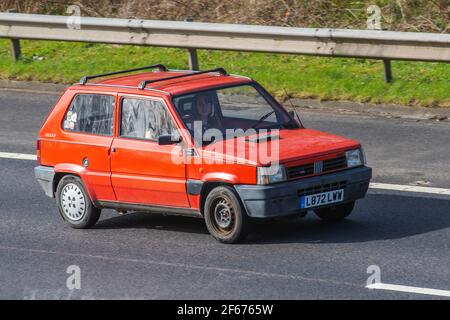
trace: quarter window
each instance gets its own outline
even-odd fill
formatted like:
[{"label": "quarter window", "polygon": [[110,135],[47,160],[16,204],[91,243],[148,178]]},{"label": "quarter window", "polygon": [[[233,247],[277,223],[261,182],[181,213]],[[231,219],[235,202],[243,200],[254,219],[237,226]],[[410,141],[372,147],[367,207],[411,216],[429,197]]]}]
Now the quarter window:
[{"label": "quarter window", "polygon": [[167,110],[162,102],[153,100],[143,99],[124,98],[122,101],[121,124],[121,136],[125,137],[141,139],[157,140],[159,136],[176,134],[176,129]]},{"label": "quarter window", "polygon": [[77,94],[74,98],[65,116],[63,126],[64,130],[73,132],[77,132],[101,135],[112,136],[113,131],[114,113],[114,97],[107,95],[85,94]]}]

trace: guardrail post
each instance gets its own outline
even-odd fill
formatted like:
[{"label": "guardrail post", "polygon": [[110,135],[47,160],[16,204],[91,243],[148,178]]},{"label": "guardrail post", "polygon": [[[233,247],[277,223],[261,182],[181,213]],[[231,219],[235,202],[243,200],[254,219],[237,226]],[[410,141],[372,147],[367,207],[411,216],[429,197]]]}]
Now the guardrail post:
[{"label": "guardrail post", "polygon": [[[21,48],[19,39],[16,39],[14,38],[10,40],[11,52],[13,61],[16,62],[21,58]],[[7,12],[10,13],[15,13],[18,12],[14,9],[8,9]]]},{"label": "guardrail post", "polygon": [[391,64],[391,60],[387,59],[385,59],[383,60],[385,75],[385,82],[388,83],[392,82],[392,73]]},{"label": "guardrail post", "polygon": [[189,69],[192,70],[198,71],[199,69],[199,64],[198,60],[197,49],[188,49],[189,63]]},{"label": "guardrail post", "polygon": [[[199,69],[199,63],[198,58],[197,49],[193,49],[191,48],[189,49],[188,50],[188,57],[189,69],[191,70],[198,71]],[[184,20],[187,22],[193,22],[193,20],[192,18],[188,18]]]}]

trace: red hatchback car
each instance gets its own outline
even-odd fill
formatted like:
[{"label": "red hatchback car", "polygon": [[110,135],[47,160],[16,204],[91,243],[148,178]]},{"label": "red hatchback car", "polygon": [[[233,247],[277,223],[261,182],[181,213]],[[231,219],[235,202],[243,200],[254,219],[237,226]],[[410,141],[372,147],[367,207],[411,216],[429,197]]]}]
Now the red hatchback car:
[{"label": "red hatchback car", "polygon": [[[56,199],[59,211],[63,219],[73,228],[90,228],[97,222],[102,209],[109,208],[123,212],[134,211],[184,215],[204,218],[209,231],[214,238],[225,243],[234,243],[244,239],[252,219],[304,216],[311,209],[321,218],[333,221],[343,219],[351,213],[356,200],[365,197],[371,177],[371,169],[365,166],[365,157],[359,142],[310,129],[304,128],[295,112],[288,112],[258,83],[246,77],[230,75],[222,68],[198,72],[169,70],[161,64],[147,67],[83,77],[79,84],[70,87],[64,92],[41,128],[37,142],[38,165],[35,169],[36,178],[48,196]],[[90,83],[91,79],[121,74],[129,74]],[[135,74],[129,73],[148,69],[152,71]]]}]

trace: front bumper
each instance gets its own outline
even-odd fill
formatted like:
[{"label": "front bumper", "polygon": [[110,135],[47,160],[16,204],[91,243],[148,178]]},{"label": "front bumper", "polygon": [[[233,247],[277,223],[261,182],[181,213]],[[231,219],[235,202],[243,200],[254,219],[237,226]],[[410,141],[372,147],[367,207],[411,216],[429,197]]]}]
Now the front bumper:
[{"label": "front bumper", "polygon": [[314,188],[314,190],[320,190],[321,187],[327,188],[337,184],[344,185],[344,200],[340,204],[353,201],[364,197],[367,191],[372,174],[372,168],[363,166],[334,173],[298,180],[279,183],[271,185],[235,185],[235,188],[241,199],[246,209],[247,213],[250,217],[263,218],[286,216],[304,212],[310,209],[300,209],[299,202],[300,193],[310,188]]}]

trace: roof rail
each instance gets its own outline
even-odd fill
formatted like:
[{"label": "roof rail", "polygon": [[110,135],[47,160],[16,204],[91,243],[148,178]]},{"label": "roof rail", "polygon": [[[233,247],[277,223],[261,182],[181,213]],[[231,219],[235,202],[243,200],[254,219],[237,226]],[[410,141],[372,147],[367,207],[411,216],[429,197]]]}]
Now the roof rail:
[{"label": "roof rail", "polygon": [[150,80],[142,80],[138,87],[140,90],[144,90],[147,85],[148,84],[162,81],[175,79],[193,76],[203,74],[217,72],[221,74],[219,75],[228,75],[227,71],[223,68],[214,68],[216,69],[212,69],[203,71],[197,71],[185,74],[168,77],[158,79]]},{"label": "roof rail", "polygon": [[153,69],[157,68],[161,71],[168,71],[168,70],[164,65],[160,64],[155,64],[149,66],[131,69],[124,70],[108,73],[101,74],[89,76],[85,76],[81,78],[79,84],[81,85],[85,85],[88,81],[88,80],[101,77],[126,73],[143,70],[149,69]]}]

